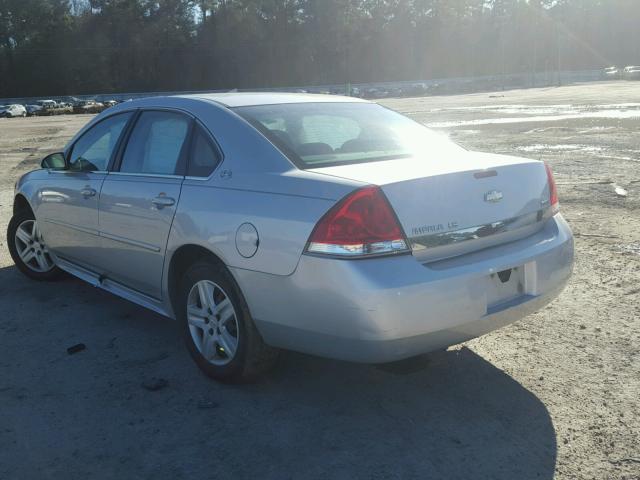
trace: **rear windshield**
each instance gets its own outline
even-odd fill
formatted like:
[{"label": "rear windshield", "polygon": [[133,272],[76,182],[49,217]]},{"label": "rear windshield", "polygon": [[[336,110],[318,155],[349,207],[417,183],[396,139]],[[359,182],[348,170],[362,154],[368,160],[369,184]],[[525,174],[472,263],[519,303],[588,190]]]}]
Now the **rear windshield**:
[{"label": "rear windshield", "polygon": [[371,162],[429,156],[444,149],[457,149],[461,148],[443,136],[404,116],[376,104],[362,103],[296,103],[240,107],[233,109],[259,130],[300,168],[304,169],[347,164]]}]

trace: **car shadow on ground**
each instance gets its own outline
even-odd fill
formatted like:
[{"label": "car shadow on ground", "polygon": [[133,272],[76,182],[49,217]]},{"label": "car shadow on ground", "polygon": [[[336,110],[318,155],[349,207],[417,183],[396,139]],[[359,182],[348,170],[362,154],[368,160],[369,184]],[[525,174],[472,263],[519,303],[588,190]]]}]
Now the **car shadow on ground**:
[{"label": "car shadow on ground", "polygon": [[[12,268],[0,269],[0,349],[4,352],[0,365],[0,478],[213,478],[405,478],[552,479],[556,460],[556,437],[549,413],[538,398],[512,378],[467,348],[443,352],[389,366],[369,366],[321,359],[291,352],[282,354],[278,367],[255,385],[225,386],[206,379],[191,362],[179,336],[178,324],[71,278],[54,284],[29,281]],[[83,342],[87,349],[69,356],[66,347]]]}]

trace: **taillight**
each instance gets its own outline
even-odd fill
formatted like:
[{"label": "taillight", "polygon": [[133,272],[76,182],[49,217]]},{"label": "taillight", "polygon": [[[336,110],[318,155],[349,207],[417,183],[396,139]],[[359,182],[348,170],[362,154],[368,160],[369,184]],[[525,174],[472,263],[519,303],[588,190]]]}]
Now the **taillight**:
[{"label": "taillight", "polygon": [[406,238],[394,212],[380,188],[372,186],[356,190],[331,208],[320,220],[312,232],[307,245],[307,252],[349,257],[402,253],[408,250]]},{"label": "taillight", "polygon": [[557,213],[559,210],[559,201],[556,183],[551,169],[548,164],[545,163],[545,165],[547,176],[550,195],[549,201],[551,210],[553,214]]}]

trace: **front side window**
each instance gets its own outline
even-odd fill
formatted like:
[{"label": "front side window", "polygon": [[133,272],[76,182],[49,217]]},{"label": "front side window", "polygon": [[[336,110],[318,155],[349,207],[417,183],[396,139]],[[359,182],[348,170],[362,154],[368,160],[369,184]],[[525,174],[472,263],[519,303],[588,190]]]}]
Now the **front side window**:
[{"label": "front side window", "polygon": [[184,150],[191,120],[187,117],[179,113],[160,111],[150,111],[142,113],[137,121],[127,144],[122,160],[120,172],[168,175],[179,175],[183,169]]},{"label": "front side window", "polygon": [[70,157],[70,170],[82,172],[101,171],[106,171],[110,160],[113,154],[118,141],[128,121],[133,113],[129,112],[112,116],[100,122],[84,133],[74,145]]},{"label": "front side window", "polygon": [[295,164],[301,169],[339,165],[411,158],[422,159],[437,158],[439,151],[461,148],[443,136],[400,114],[376,104],[366,103],[297,103],[239,107],[234,110],[257,128]]}]

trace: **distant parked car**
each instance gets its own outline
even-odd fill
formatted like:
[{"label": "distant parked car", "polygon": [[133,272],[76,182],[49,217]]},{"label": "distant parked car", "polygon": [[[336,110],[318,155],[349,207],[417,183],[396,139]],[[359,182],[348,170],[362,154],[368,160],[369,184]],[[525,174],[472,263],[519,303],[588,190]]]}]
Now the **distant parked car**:
[{"label": "distant parked car", "polygon": [[55,109],[58,105],[56,101],[52,100],[39,100],[35,103],[39,105],[44,109]]},{"label": "distant parked car", "polygon": [[404,89],[404,93],[409,96],[420,96],[425,95],[428,91],[428,86],[424,83],[418,83],[410,85]]},{"label": "distant parked car", "polygon": [[81,113],[85,113],[84,111],[85,107],[91,105],[93,101],[81,100],[76,101],[78,102],[74,102],[73,107],[73,112],[74,114]]},{"label": "distant parked car", "polygon": [[66,102],[60,102],[57,107],[55,113],[60,115],[63,114],[69,114],[73,113],[73,107],[72,103]]},{"label": "distant parked car", "polygon": [[65,96],[67,97],[62,97],[60,100],[61,103],[64,103],[69,106],[73,106],[76,103],[80,101],[82,101],[78,98],[73,96]]},{"label": "distant parked car", "polygon": [[73,113],[79,114],[83,114],[100,113],[106,108],[104,104],[97,102],[93,100],[83,100],[85,101],[80,101],[75,104],[73,108]]},{"label": "distant parked car", "polygon": [[72,113],[72,108],[70,104],[65,101],[43,100],[36,101],[36,105],[40,107],[39,109],[34,109],[33,114],[40,116],[47,116],[60,115],[70,113]]},{"label": "distant parked car", "polygon": [[56,110],[58,106],[57,102],[53,100],[48,99],[46,100],[39,100],[35,103],[40,107],[35,113],[35,115],[42,116],[56,115]]},{"label": "distant parked car", "polygon": [[365,98],[372,99],[384,98],[384,97],[388,96],[388,92],[386,90],[379,88],[369,88],[365,90],[364,95]]},{"label": "distant parked car", "polygon": [[611,80],[620,78],[621,74],[620,69],[616,66],[611,66],[606,68],[605,68],[603,72],[605,78]]},{"label": "distant parked car", "polygon": [[108,100],[101,103],[104,105],[105,109],[108,108],[112,107],[118,104],[119,102],[115,100],[111,99],[113,100]]},{"label": "distant parked car", "polygon": [[434,84],[430,85],[429,89],[429,93],[432,95],[441,95],[449,93],[451,93],[452,89],[451,84],[443,83],[445,84]]},{"label": "distant parked car", "polygon": [[640,66],[627,66],[624,70],[622,75],[624,79],[629,80],[640,80]]},{"label": "distant parked car", "polygon": [[42,109],[43,108],[39,105],[35,104],[25,105],[27,116],[34,116],[38,114],[38,111]]},{"label": "distant parked car", "polygon": [[12,105],[7,105],[3,107],[0,107],[0,117],[12,118],[17,117],[27,117],[27,112],[26,108],[22,105],[16,104],[10,104]]}]

